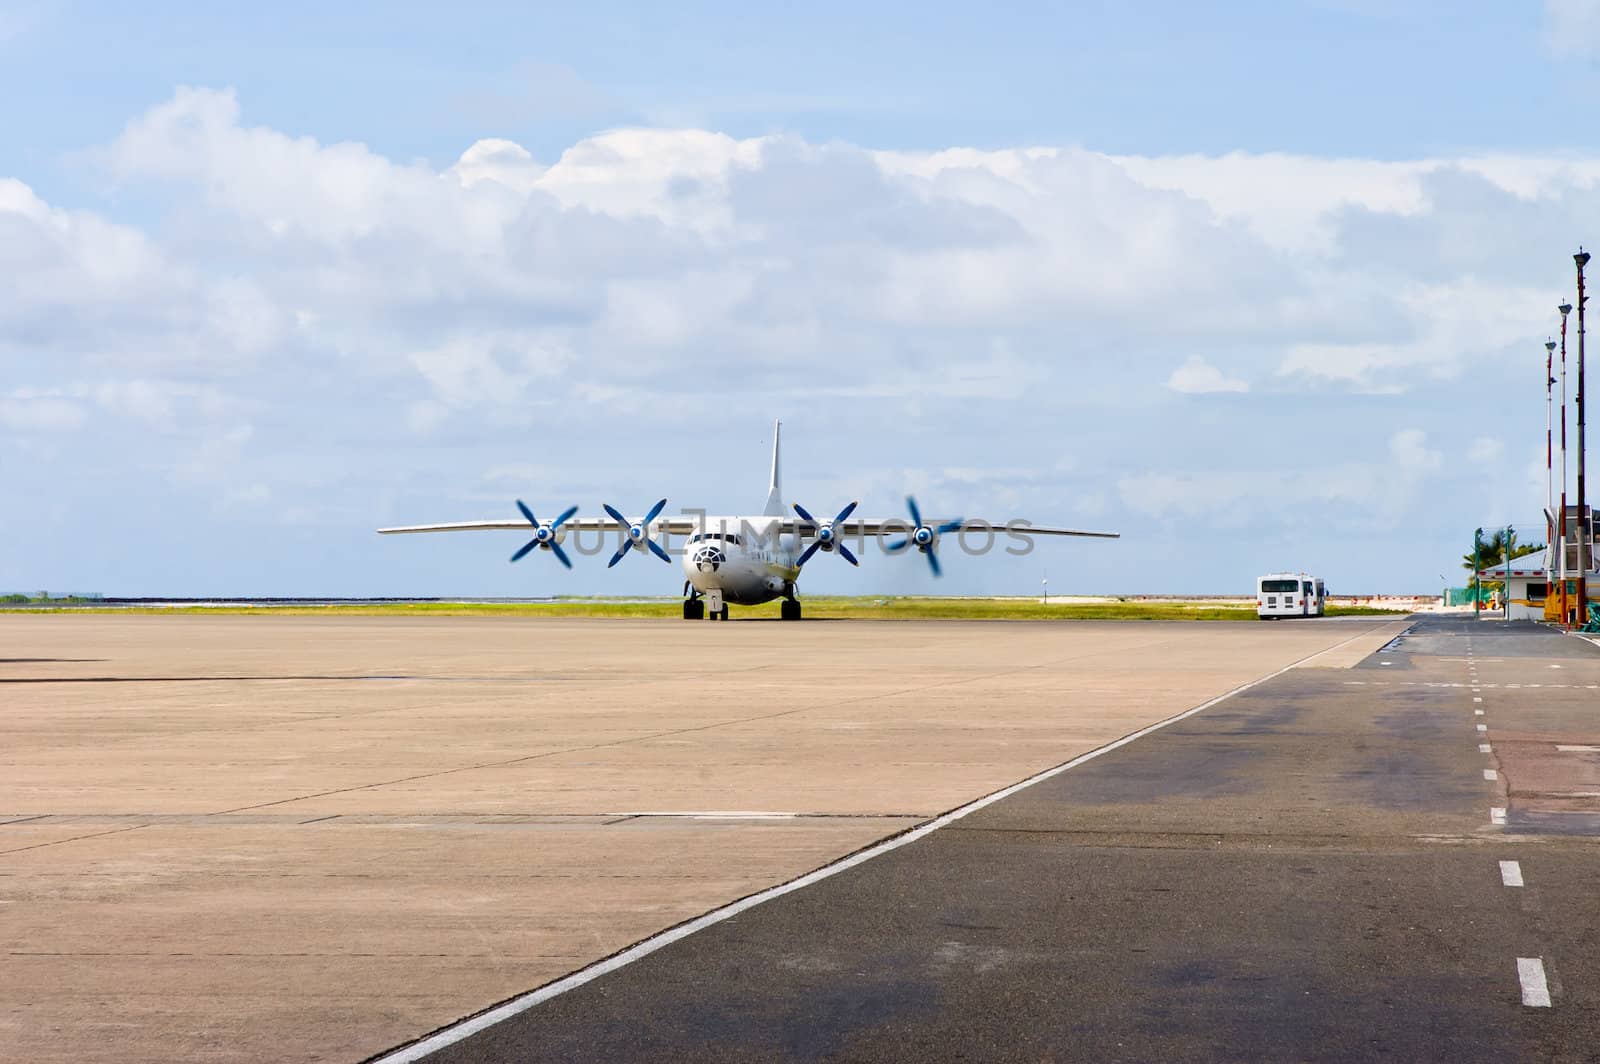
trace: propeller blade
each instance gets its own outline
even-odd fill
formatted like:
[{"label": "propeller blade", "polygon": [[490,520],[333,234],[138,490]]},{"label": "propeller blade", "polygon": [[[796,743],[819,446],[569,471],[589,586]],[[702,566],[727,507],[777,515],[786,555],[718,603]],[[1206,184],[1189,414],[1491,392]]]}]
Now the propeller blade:
[{"label": "propeller blade", "polygon": [[849,563],[854,566],[858,566],[859,564],[857,559],[849,549],[841,541],[836,543],[836,551]]},{"label": "propeller blade", "polygon": [[907,505],[913,521],[914,526],[919,527],[923,525],[921,514],[914,497],[908,495],[906,499]]},{"label": "propeller blade", "polygon": [[935,553],[932,549],[926,549],[924,552],[934,576],[938,577],[942,576],[941,568]]},{"label": "propeller blade", "polygon": [[516,505],[527,520],[537,528],[538,522],[535,516],[531,510],[522,500],[518,499]]},{"label": "propeller blade", "polygon": [[656,519],[667,504],[667,499],[663,498],[655,504],[644,518],[642,523],[647,526]]},{"label": "propeller blade", "polygon": [[820,547],[820,541],[813,541],[802,553],[797,560],[797,568],[802,568],[810,558]]},{"label": "propeller blade", "polygon": [[671,559],[668,553],[657,543],[652,539],[647,539],[645,543],[653,553],[663,561],[670,564]]},{"label": "propeller blade", "polygon": [[539,545],[538,540],[530,540],[530,541],[518,550],[511,556],[510,561],[515,562],[521,559],[533,550]]},{"label": "propeller blade", "polygon": [[603,503],[602,507],[609,516],[625,527],[630,525],[630,521],[608,503]]},{"label": "propeller blade", "polygon": [[625,538],[616,552],[612,557],[608,563],[608,568],[616,565],[626,554],[632,546],[632,540]]},{"label": "propeller blade", "polygon": [[820,525],[800,504],[796,503],[792,507],[802,519],[807,522],[814,525]]},{"label": "propeller blade", "polygon": [[837,524],[846,520],[858,505],[858,501],[852,501],[839,512],[834,519],[834,523]]},{"label": "propeller blade", "polygon": [[569,519],[577,513],[578,506],[571,506],[565,511],[554,521],[550,527],[552,531],[556,531]]},{"label": "propeller blade", "polygon": [[896,553],[905,549],[909,541],[905,539],[901,539],[885,545],[885,551],[888,553]]},{"label": "propeller blade", "polygon": [[964,523],[963,519],[955,519],[944,523],[940,525],[935,529],[936,533],[941,534],[958,531],[962,528]]},{"label": "propeller blade", "polygon": [[549,547],[556,557],[569,571],[572,567],[572,562],[560,544],[552,540]]}]

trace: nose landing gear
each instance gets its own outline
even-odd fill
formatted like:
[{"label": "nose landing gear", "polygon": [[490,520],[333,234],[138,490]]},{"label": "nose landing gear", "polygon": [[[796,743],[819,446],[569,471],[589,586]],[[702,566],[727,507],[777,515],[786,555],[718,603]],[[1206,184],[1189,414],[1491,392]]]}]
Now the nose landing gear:
[{"label": "nose landing gear", "polygon": [[719,589],[709,590],[703,595],[686,584],[685,592],[687,596],[682,604],[684,620],[699,620],[706,619],[727,621],[729,617],[729,612]]},{"label": "nose landing gear", "polygon": [[798,599],[792,598],[785,598],[780,605],[780,619],[784,621],[797,621],[801,619],[802,615],[801,605]]}]

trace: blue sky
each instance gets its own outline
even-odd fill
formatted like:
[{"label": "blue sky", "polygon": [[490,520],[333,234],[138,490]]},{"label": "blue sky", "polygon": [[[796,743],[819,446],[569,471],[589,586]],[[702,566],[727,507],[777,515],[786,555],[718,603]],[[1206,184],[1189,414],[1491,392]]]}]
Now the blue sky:
[{"label": "blue sky", "polygon": [[[758,508],[772,417],[787,421],[789,495],[830,512],[851,496],[884,513],[912,489],[930,509],[1122,529],[1122,542],[1054,544],[1025,559],[957,559],[939,591],[978,592],[1074,591],[1236,591],[1267,567],[1317,568],[1338,591],[1427,590],[1477,524],[1536,520],[1543,493],[1542,342],[1570,282],[1572,245],[1595,234],[1597,158],[1577,116],[1596,88],[1600,3],[1258,4],[816,5],[781,13],[753,5],[275,5],[268,13],[172,3],[143,16],[121,6],[42,2],[0,5],[0,267],[19,282],[0,292],[0,483],[17,505],[0,514],[0,587],[182,594],[671,593],[679,581],[663,567],[505,565],[515,537],[375,538],[377,524],[509,515],[517,495],[553,512],[568,503]],[[932,590],[914,560],[873,560],[859,573],[826,563],[807,575],[813,591]]]}]

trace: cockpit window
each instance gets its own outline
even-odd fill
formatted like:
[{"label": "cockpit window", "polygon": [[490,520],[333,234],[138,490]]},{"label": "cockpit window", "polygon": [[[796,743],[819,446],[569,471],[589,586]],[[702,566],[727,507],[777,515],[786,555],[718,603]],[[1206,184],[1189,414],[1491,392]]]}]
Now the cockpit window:
[{"label": "cockpit window", "polygon": [[710,541],[720,541],[734,545],[741,545],[742,541],[739,535],[713,532],[709,533],[696,533],[689,538],[688,543],[692,544],[703,540]]}]

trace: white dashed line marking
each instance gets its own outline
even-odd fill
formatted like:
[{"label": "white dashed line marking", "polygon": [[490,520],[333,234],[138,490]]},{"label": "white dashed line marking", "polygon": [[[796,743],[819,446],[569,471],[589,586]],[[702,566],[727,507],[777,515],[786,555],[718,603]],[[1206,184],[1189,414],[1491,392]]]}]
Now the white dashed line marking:
[{"label": "white dashed line marking", "polygon": [[1482,770],[1484,779],[1492,781],[1498,778],[1497,770],[1490,768]]},{"label": "white dashed line marking", "polygon": [[1529,1007],[1551,1007],[1551,1000],[1542,958],[1517,958],[1517,965],[1519,981],[1521,985],[1522,1003]]},{"label": "white dashed line marking", "polygon": [[1478,745],[1479,752],[1487,754],[1493,752],[1490,743],[1482,743]]},{"label": "white dashed line marking", "polygon": [[1500,860],[1499,866],[1503,884],[1508,887],[1524,887],[1524,882],[1520,862],[1516,861]]},{"label": "white dashed line marking", "polygon": [[1480,697],[1474,697],[1473,700],[1474,703],[1482,703],[1483,699]]},{"label": "white dashed line marking", "polygon": [[1490,814],[1491,824],[1500,825],[1504,825],[1506,821],[1506,811],[1504,807],[1491,807]]},{"label": "white dashed line marking", "polygon": [[1481,709],[1476,709],[1473,713],[1477,716],[1483,716],[1485,712]]},{"label": "white dashed line marking", "polygon": [[1600,752],[1600,746],[1590,745],[1574,745],[1556,744],[1556,750],[1560,752]]},{"label": "white dashed line marking", "polygon": [[1480,732],[1487,732],[1487,725],[1482,723],[1476,724],[1476,730]]}]

